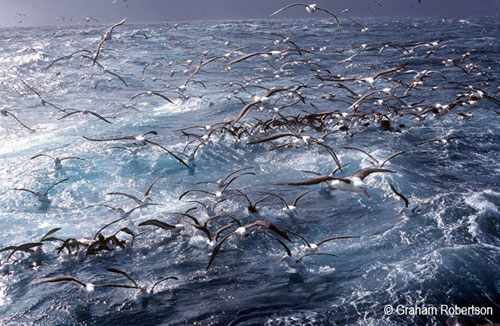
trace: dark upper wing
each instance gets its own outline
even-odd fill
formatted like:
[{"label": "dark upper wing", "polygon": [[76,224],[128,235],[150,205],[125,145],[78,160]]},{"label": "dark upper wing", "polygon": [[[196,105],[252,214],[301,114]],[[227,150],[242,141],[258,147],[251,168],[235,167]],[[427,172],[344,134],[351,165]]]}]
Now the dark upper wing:
[{"label": "dark upper wing", "polygon": [[372,173],[382,172],[395,173],[397,172],[395,171],[386,169],[378,168],[365,168],[357,171],[351,176],[353,177],[357,177],[361,179],[362,180],[367,176]]},{"label": "dark upper wing", "polygon": [[325,175],[318,175],[320,176],[316,176],[309,178],[308,178],[302,181],[292,182],[288,182],[276,183],[276,185],[295,185],[299,186],[304,185],[314,185],[323,182],[337,179],[345,181],[349,179],[347,179],[337,178]]},{"label": "dark upper wing", "polygon": [[295,4],[290,4],[277,10],[270,15],[271,16],[272,16],[289,8],[296,6],[302,6],[307,7],[307,5],[306,4],[298,3],[293,3]]}]

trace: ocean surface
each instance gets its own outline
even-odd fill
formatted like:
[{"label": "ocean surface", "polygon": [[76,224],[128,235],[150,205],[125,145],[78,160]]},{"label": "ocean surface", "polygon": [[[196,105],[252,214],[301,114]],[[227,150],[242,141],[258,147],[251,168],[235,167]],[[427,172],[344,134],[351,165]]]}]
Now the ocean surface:
[{"label": "ocean surface", "polygon": [[[305,21],[221,21],[136,25],[127,23],[113,29],[112,38],[102,44],[95,64],[96,48],[111,25],[0,29],[0,242],[0,282],[0,325],[443,325],[452,313],[398,313],[397,308],[438,307],[489,307],[494,314],[464,315],[469,325],[500,321],[500,83],[500,30],[497,18],[440,19],[372,18],[355,19],[370,30],[362,33],[359,27],[341,16],[342,31],[328,18],[313,16]],[[374,172],[364,179],[370,198],[363,193],[328,189],[325,183],[307,186],[283,186],[275,183],[299,181],[315,175],[302,170],[328,175],[337,166],[334,155],[344,168],[333,175],[344,178],[363,168],[375,167],[373,160],[360,149],[381,161],[395,152],[405,151],[382,166],[394,172]],[[202,224],[209,216],[222,215],[206,224],[213,237],[216,229],[231,224],[220,236],[219,241],[238,227],[259,220],[268,221],[287,234],[291,241],[264,227],[275,238],[256,230],[243,240],[228,236],[207,271],[214,246],[206,243],[207,235],[193,227],[194,219],[169,213],[192,209],[189,213]],[[136,208],[129,216],[101,230],[103,238],[115,236],[128,247],[114,247],[90,253],[85,246],[102,227],[120,217],[118,208],[128,211],[138,206],[130,197],[106,194],[117,191],[142,198],[149,185],[160,176],[149,193],[153,205]],[[109,267],[127,272],[143,288],[167,276],[177,277],[158,284],[150,297],[130,288],[96,287],[92,294],[81,293],[76,282],[36,283],[39,279],[68,275],[93,284],[133,284],[123,275],[108,271]],[[289,248],[295,260],[305,252],[303,242],[293,231],[312,243],[334,236],[355,236],[323,243],[318,251],[334,255],[305,256],[299,269],[278,261],[288,253],[277,238]],[[246,167],[218,198],[217,184],[196,182],[217,180]],[[181,232],[139,223],[149,220],[185,225]],[[80,250],[57,249],[68,238],[82,239]],[[65,180],[48,191],[49,203],[40,201],[32,193],[14,188],[43,192],[56,182]],[[257,205],[258,213],[247,212],[247,202],[239,190],[253,201],[274,193]],[[296,213],[284,211],[281,196],[288,204],[310,189],[296,204]],[[150,132],[146,146],[134,145],[135,136]],[[247,144],[278,133],[290,134],[269,141]],[[38,155],[81,158],[63,160],[59,168],[50,157]],[[207,212],[197,200],[210,208],[218,199],[226,199]],[[254,102],[246,114],[236,118],[245,105]],[[392,187],[409,201],[409,209],[404,210],[405,203]],[[50,241],[40,241],[53,228],[60,228],[48,237]],[[271,88],[285,89],[264,97]],[[126,226],[130,232],[115,233]],[[137,236],[131,248],[131,233]],[[260,53],[243,60],[246,54]]]}]

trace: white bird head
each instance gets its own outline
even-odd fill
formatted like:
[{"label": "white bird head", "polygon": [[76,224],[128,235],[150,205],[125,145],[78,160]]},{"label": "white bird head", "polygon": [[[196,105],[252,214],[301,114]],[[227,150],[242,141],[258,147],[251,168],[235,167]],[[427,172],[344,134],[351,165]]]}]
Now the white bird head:
[{"label": "white bird head", "polygon": [[311,4],[307,6],[305,7],[307,8],[305,8],[308,13],[310,14],[316,11],[317,4]]}]

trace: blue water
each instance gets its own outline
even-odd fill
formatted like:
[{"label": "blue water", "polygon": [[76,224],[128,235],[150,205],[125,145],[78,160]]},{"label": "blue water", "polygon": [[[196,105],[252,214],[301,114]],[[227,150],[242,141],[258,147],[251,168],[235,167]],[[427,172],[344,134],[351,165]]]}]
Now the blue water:
[{"label": "blue water", "polygon": [[[500,106],[483,97],[465,106],[456,106],[445,115],[430,113],[420,119],[415,118],[427,107],[451,104],[459,94],[480,90],[492,98],[499,98],[499,21],[493,18],[449,19],[365,19],[361,21],[371,29],[364,34],[346,20],[342,32],[329,20],[214,22],[120,26],[102,48],[98,61],[104,68],[122,77],[125,83],[95,65],[82,52],[48,65],[54,60],[85,48],[93,54],[107,26],[18,28],[0,29],[0,109],[6,109],[35,132],[22,127],[11,115],[0,116],[0,248],[38,241],[51,228],[61,228],[53,237],[91,239],[98,229],[119,216],[109,208],[88,206],[101,203],[129,210],[136,204],[126,197],[105,195],[110,192],[126,192],[140,197],[153,179],[163,176],[150,191],[153,202],[163,204],[134,211],[132,217],[102,231],[107,237],[125,225],[135,232],[148,231],[137,238],[132,249],[117,249],[82,258],[55,250],[58,242],[44,242],[42,256],[17,252],[7,261],[10,251],[0,252],[0,325],[442,325],[449,316],[384,315],[384,306],[429,306],[492,307],[496,316],[464,316],[471,325],[500,321],[500,168]],[[205,245],[205,236],[185,222],[186,230],[181,235],[152,227],[138,227],[140,222],[155,218],[175,225],[178,216],[165,214],[200,207],[191,213],[202,221],[207,217],[201,206],[186,200],[214,203],[213,196],[196,191],[178,200],[183,191],[195,188],[216,191],[215,184],[192,185],[198,181],[217,180],[244,166],[254,173],[235,180],[225,193],[226,200],[217,206],[246,223],[261,219],[292,230],[314,243],[327,237],[351,235],[359,238],[326,242],[320,251],[337,255],[307,257],[300,272],[277,262],[286,252],[278,242],[255,232],[244,241],[229,239],[223,245],[212,266],[206,271],[212,248]],[[188,169],[160,148],[149,144],[136,153],[111,146],[131,146],[131,141],[95,142],[82,138],[114,138],[156,131],[159,135],[149,138],[173,151],[189,155],[202,140],[184,135],[179,128],[201,126],[186,131],[202,136],[212,124],[234,120],[244,104],[265,93],[265,88],[308,84],[299,91],[306,101],[279,111],[289,119],[315,112],[311,102],[322,112],[339,110],[343,115],[329,116],[322,132],[303,125],[278,126],[265,132],[258,129],[237,139],[228,132],[213,131],[196,153],[193,168]],[[381,160],[399,150],[410,150],[383,166],[398,173],[374,173],[365,179],[371,199],[360,193],[329,191],[320,185],[307,187],[277,186],[276,182],[296,181],[311,176],[298,170],[308,170],[328,174],[336,165],[327,151],[318,145],[305,146],[291,136],[255,146],[246,142],[282,131],[317,137],[334,130],[324,141],[335,150],[341,163],[348,164],[338,176],[347,176],[372,164],[366,155],[343,147],[358,147]],[[69,275],[93,284],[129,282],[123,277],[105,269],[117,268],[128,272],[142,287],[168,275],[179,278],[161,283],[148,301],[131,289],[97,288],[90,298],[74,289],[71,283],[31,284],[38,278]],[[410,83],[422,70],[435,70],[400,101],[381,91],[360,104],[354,117],[349,107],[356,99],[340,83],[360,95],[371,91],[370,83],[322,81],[313,76],[367,77],[408,62],[401,71],[383,75],[372,84],[375,91]],[[263,191],[276,193],[290,202],[303,191],[316,189],[298,201],[297,216],[285,214],[277,197],[260,203],[258,215],[246,212],[247,201],[234,190],[243,190],[253,201],[263,196]],[[261,110],[254,109],[240,121],[250,129],[258,120],[283,119],[271,109],[297,100],[276,94]],[[249,53],[294,48],[274,32],[288,37],[307,53],[285,56],[259,56],[228,66],[228,62]],[[91,110],[107,118],[112,125],[82,112],[59,120],[65,114],[42,102],[20,79],[48,101],[63,109]],[[52,183],[69,178],[49,191],[50,205],[43,205],[30,193],[12,190],[20,187],[44,192]],[[398,214],[405,205],[390,189],[389,183],[408,198],[411,207],[426,201],[417,214]],[[59,169],[49,157],[30,158],[40,152],[60,157],[76,156],[86,160],[65,160]],[[185,89],[179,89],[202,61],[237,50],[202,67]],[[173,104],[153,94],[131,98],[142,91],[163,89]],[[298,258],[303,252],[300,240],[290,234],[292,255]],[[212,232],[230,221],[225,217],[209,223]],[[392,131],[380,129],[379,120],[391,120]],[[417,146],[425,140],[461,137]],[[436,44],[411,48],[419,42],[440,41]],[[294,147],[270,150],[292,140]],[[406,88],[398,87],[394,94],[402,96]],[[120,232],[119,237],[127,241],[130,236]]]}]

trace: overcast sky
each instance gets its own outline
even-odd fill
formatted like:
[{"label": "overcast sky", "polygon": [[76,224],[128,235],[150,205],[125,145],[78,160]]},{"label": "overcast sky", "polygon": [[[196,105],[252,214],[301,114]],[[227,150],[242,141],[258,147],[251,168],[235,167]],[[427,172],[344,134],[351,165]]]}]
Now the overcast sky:
[{"label": "overcast sky", "polygon": [[[152,22],[197,20],[269,18],[270,14],[281,7],[296,2],[292,0],[0,0],[0,26],[28,26],[55,25],[94,23],[96,19],[100,23],[116,22],[127,16],[128,22]],[[477,16],[492,16],[499,17],[500,0],[424,0],[420,3],[416,0],[316,0],[318,7],[330,10],[334,13],[338,13],[345,8],[349,8],[349,13],[352,17],[363,16],[399,16],[403,17],[414,16],[458,17]],[[297,17],[307,17],[307,12],[301,7],[295,7],[274,16],[278,19],[283,19]]]}]

